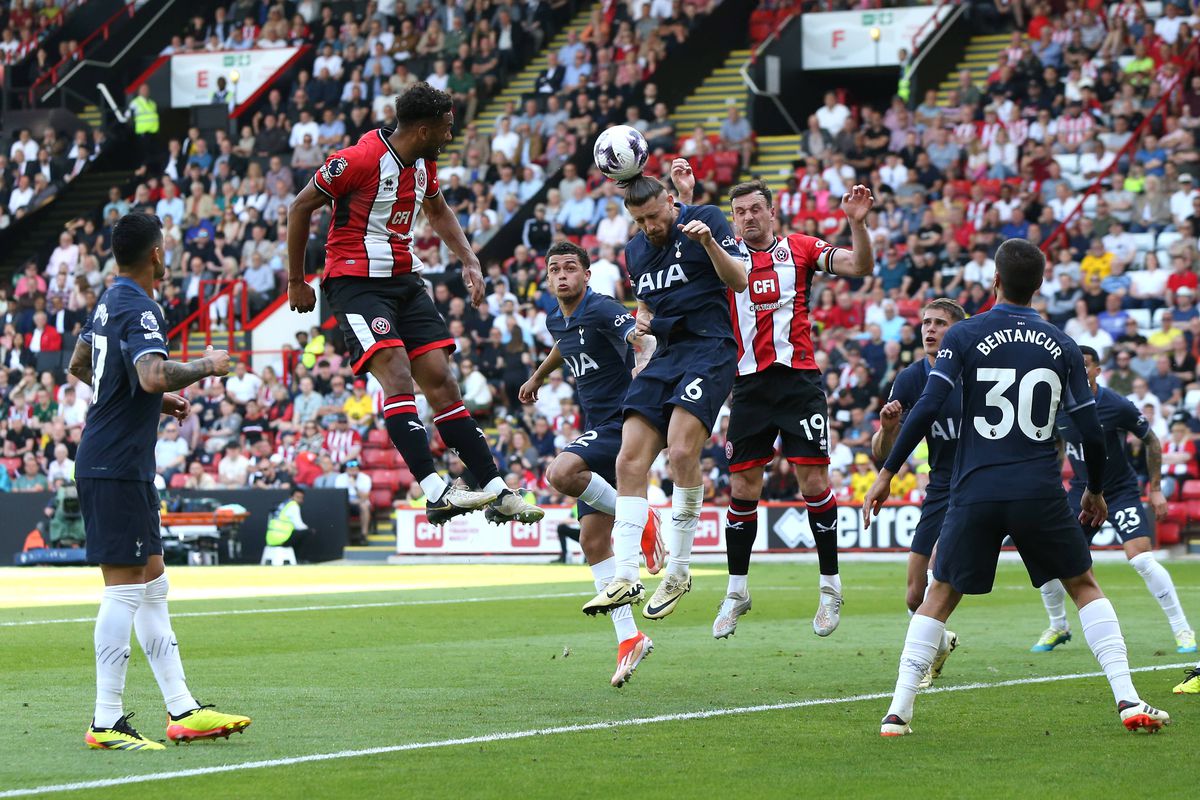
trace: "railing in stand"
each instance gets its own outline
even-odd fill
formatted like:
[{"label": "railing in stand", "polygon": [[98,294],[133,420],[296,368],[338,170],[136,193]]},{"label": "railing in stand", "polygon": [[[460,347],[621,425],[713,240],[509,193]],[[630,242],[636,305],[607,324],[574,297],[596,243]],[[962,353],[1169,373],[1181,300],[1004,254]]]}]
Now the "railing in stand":
[{"label": "railing in stand", "polygon": [[764,39],[754,50],[747,61],[741,67],[740,74],[748,90],[756,96],[767,97],[771,99],[780,115],[785,119],[796,135],[800,135],[802,131],[793,118],[788,112],[777,95],[762,89],[758,86],[750,72],[750,67],[757,63],[758,58],[792,20],[801,15],[802,11],[796,10],[779,21],[769,36]]},{"label": "railing in stand", "polygon": [[92,42],[99,38],[103,41],[107,41],[112,26],[123,16],[127,16],[131,18],[136,14],[138,7],[137,3],[128,3],[116,12],[97,29],[90,34],[69,54],[58,62],[48,71],[36,79],[29,89],[29,99],[31,106],[35,105],[36,91],[43,83],[50,82],[57,84],[59,80],[59,70],[65,66],[72,65],[82,60]]},{"label": "railing in stand", "polygon": [[222,279],[205,279],[200,282],[197,310],[191,313],[167,333],[167,342],[173,341],[177,337],[181,338],[182,359],[187,360],[190,354],[191,334],[194,325],[205,334],[205,347],[213,344],[213,322],[223,321],[227,331],[230,352],[237,352],[235,331],[246,331],[249,318],[248,303],[248,293],[245,288],[245,281],[239,278],[234,280]]},{"label": "railing in stand", "polygon": [[936,25],[943,8],[952,5],[956,5],[960,4],[961,0],[941,0],[931,15],[917,30],[913,35],[911,42],[910,54],[910,58],[915,57],[919,49],[927,28],[932,24]]}]

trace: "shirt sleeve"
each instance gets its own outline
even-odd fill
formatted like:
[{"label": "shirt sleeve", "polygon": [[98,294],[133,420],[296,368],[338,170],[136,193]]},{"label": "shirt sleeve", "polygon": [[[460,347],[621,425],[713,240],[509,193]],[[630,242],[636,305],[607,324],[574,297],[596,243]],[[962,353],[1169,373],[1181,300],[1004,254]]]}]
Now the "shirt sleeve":
[{"label": "shirt sleeve", "polygon": [[333,153],[317,171],[314,175],[313,182],[317,189],[330,198],[335,199],[348,195],[362,184],[364,158],[354,158],[356,148],[350,148]]},{"label": "shirt sleeve", "polygon": [[1095,398],[1091,389],[1078,345],[1068,337],[1064,336],[1060,339],[1060,343],[1063,348],[1065,364],[1067,371],[1067,394],[1062,403],[1064,410],[1069,413],[1095,403]]},{"label": "shirt sleeve", "polygon": [[1138,439],[1144,439],[1150,431],[1150,423],[1130,401],[1114,394],[1113,398],[1118,409],[1117,424],[1119,428],[1134,434]]},{"label": "shirt sleeve", "polygon": [[708,225],[715,241],[731,256],[744,262],[748,270],[750,263],[750,255],[744,243],[735,236],[723,212],[714,206],[701,206],[695,217]]},{"label": "shirt sleeve", "polygon": [[788,238],[788,243],[797,266],[802,266],[810,270],[823,271],[832,274],[831,264],[834,253],[840,249],[821,239],[803,234],[791,234]]},{"label": "shirt sleeve", "polygon": [[634,315],[622,305],[613,300],[605,300],[597,310],[599,327],[616,342],[623,346],[634,332],[636,328],[636,321]]},{"label": "shirt sleeve", "polygon": [[962,327],[954,326],[949,329],[944,337],[935,362],[929,375],[939,377],[947,382],[952,386],[961,378],[964,367],[963,356],[966,350],[964,338],[960,333]]},{"label": "shirt sleeve", "polygon": [[121,327],[122,351],[130,368],[134,366],[140,358],[147,354],[158,353],[165,357],[169,356],[164,334],[166,325],[159,307],[150,300],[143,304],[138,304],[128,311]]},{"label": "shirt sleeve", "polygon": [[94,310],[93,312],[88,314],[82,326],[80,334],[80,338],[90,346],[93,344],[94,324],[93,316]]},{"label": "shirt sleeve", "polygon": [[919,396],[919,391],[915,385],[910,369],[900,371],[893,384],[887,401],[899,401],[905,413],[912,408]]},{"label": "shirt sleeve", "polygon": [[426,161],[425,165],[427,180],[426,179],[425,198],[433,197],[439,194],[441,190],[438,176],[436,163],[431,161]]}]

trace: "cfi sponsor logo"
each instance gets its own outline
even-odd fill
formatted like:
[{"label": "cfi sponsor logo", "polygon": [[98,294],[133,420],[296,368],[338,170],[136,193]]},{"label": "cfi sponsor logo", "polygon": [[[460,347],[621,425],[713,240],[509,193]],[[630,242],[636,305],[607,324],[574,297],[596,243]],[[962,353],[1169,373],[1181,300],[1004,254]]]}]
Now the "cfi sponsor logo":
[{"label": "cfi sponsor logo", "polygon": [[386,334],[392,329],[389,321],[382,317],[375,317],[371,323],[371,329],[378,334]]}]

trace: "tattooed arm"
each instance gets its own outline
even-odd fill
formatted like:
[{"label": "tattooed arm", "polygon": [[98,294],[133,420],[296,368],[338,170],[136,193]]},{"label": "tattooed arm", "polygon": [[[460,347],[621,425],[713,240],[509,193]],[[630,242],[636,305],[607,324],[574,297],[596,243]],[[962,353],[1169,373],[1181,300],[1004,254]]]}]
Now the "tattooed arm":
[{"label": "tattooed arm", "polygon": [[229,373],[232,363],[228,353],[223,350],[215,350],[210,347],[204,357],[187,363],[168,360],[157,353],[148,354],[137,361],[136,366],[140,385],[144,391],[155,393],[174,392],[209,376],[223,377]]},{"label": "tattooed arm", "polygon": [[92,374],[91,357],[92,349],[90,344],[81,337],[76,343],[68,369],[69,373],[76,376],[79,380],[90,385],[92,381]]}]

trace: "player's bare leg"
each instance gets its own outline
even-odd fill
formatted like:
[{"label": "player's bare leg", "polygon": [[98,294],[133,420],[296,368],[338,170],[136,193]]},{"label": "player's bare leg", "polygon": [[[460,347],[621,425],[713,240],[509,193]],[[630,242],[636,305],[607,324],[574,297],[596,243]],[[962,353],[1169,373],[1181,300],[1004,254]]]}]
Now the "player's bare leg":
[{"label": "player's bare leg", "polygon": [[436,471],[425,426],[418,416],[414,393],[413,366],[404,347],[391,347],[377,351],[368,362],[367,367],[380,383],[385,393],[383,411],[386,428],[393,443],[428,498],[427,515],[431,524],[443,524],[451,518],[486,506],[499,496],[495,491],[473,492],[454,486],[448,486],[445,481]]},{"label": "player's bare leg", "polygon": [[643,416],[636,413],[629,413],[622,426],[622,442],[616,465],[618,488],[612,534],[612,540],[616,567],[613,579],[605,589],[582,607],[585,614],[607,613],[620,605],[641,603],[645,596],[645,590],[639,579],[639,546],[649,507],[646,497],[649,469],[666,442],[662,433]]},{"label": "player's bare leg", "polygon": [[[616,567],[611,544],[612,530],[612,517],[602,513],[590,513],[580,518],[580,543],[592,572],[596,589],[603,592],[612,580]],[[653,651],[653,642],[638,630],[632,612],[632,606],[626,604],[611,610],[610,614],[615,630],[618,644],[617,667],[611,679],[611,685],[619,688],[629,681],[638,665]]]},{"label": "player's bare leg", "polygon": [[1062,579],[1062,585],[1077,606],[1084,636],[1110,683],[1120,716],[1125,727],[1131,731],[1155,732],[1170,721],[1169,715],[1142,702],[1132,682],[1125,643],[1115,611],[1110,601],[1105,597],[1090,570],[1081,575]]},{"label": "player's bare leg", "polygon": [[910,621],[899,663],[899,672],[891,706],[881,724],[881,736],[901,736],[912,732],[909,723],[912,719],[914,702],[921,683],[937,657],[946,629],[946,621],[963,596],[949,584],[934,580],[921,604]]},{"label": "player's bare leg", "polygon": [[[578,499],[605,515],[614,517],[617,494],[616,489],[602,476],[592,471],[584,459],[572,452],[564,451],[557,456],[546,470],[546,481],[559,492]],[[660,571],[665,561],[665,546],[662,539],[659,515],[656,509],[649,509],[641,541],[641,547],[649,573],[656,574]],[[611,526],[607,535],[611,537]]]},{"label": "player's bare leg", "polygon": [[815,540],[819,563],[819,605],[812,624],[814,632],[821,637],[828,636],[836,630],[840,621],[840,609],[843,603],[837,551],[837,503],[830,486],[827,465],[802,465],[795,466],[801,491],[806,503],[810,528]]},{"label": "player's bare leg", "polygon": [[731,498],[725,526],[728,574],[727,592],[719,607],[712,629],[714,638],[727,638],[735,633],[740,617],[751,610],[751,596],[748,587],[748,573],[754,541],[757,537],[757,507],[763,484],[763,469],[759,466],[731,472]]},{"label": "player's bare leg", "polygon": [[1197,653],[1196,637],[1182,608],[1173,580],[1164,566],[1157,561],[1153,554],[1149,537],[1140,536],[1124,542],[1124,549],[1129,563],[1143,579],[1149,592],[1155,597],[1166,616],[1175,638],[1178,653]]}]

